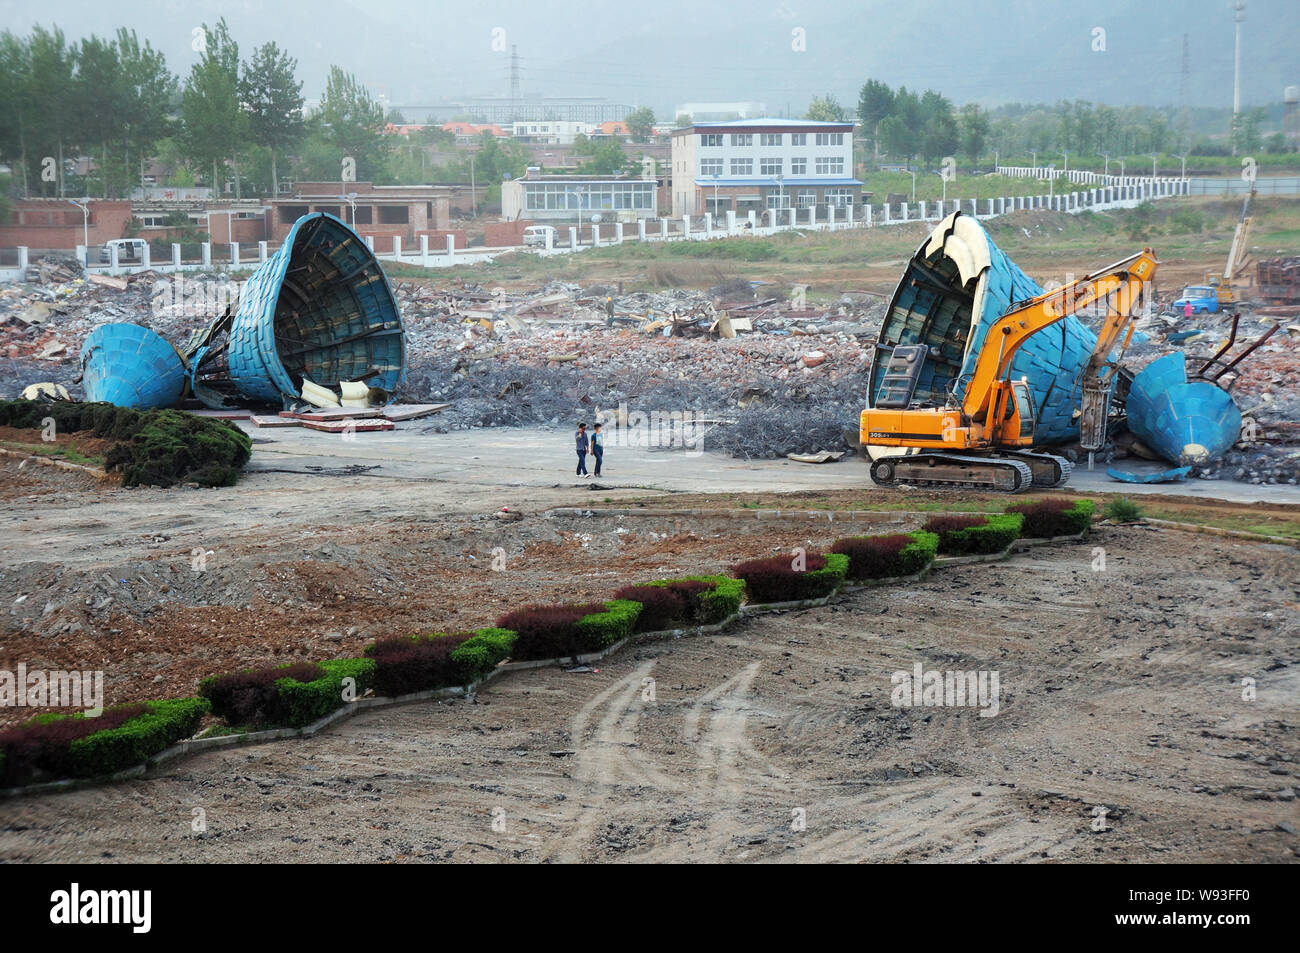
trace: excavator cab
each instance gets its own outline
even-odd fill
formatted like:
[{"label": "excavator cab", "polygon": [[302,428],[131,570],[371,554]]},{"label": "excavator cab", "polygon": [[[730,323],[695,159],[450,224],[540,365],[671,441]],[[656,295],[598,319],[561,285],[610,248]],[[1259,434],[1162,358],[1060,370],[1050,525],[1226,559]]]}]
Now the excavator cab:
[{"label": "excavator cab", "polygon": [[1019,418],[1019,441],[1022,446],[1033,446],[1036,421],[1036,417],[1033,397],[1028,382],[1023,380],[1012,384],[1015,408]]}]

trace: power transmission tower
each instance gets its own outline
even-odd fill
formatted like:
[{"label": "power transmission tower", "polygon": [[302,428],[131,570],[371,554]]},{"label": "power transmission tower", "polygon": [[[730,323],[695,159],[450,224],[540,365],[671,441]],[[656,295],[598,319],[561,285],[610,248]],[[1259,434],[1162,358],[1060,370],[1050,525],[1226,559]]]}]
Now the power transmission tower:
[{"label": "power transmission tower", "polygon": [[521,96],[520,89],[520,80],[519,59],[517,51],[517,46],[512,44],[510,71],[510,99],[511,119],[512,123],[518,119],[518,113]]}]

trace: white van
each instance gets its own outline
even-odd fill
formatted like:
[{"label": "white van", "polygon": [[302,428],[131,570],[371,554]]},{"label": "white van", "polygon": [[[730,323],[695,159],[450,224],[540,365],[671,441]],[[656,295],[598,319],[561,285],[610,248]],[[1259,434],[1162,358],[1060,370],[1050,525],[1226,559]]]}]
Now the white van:
[{"label": "white van", "polygon": [[99,259],[101,263],[111,263],[111,248],[116,246],[118,251],[118,263],[143,262],[145,241],[141,239],[127,239],[123,238],[108,241],[100,248]]},{"label": "white van", "polygon": [[549,238],[551,246],[554,247],[556,231],[555,227],[544,225],[535,225],[526,227],[523,233],[523,244],[527,246],[533,246],[546,247]]}]

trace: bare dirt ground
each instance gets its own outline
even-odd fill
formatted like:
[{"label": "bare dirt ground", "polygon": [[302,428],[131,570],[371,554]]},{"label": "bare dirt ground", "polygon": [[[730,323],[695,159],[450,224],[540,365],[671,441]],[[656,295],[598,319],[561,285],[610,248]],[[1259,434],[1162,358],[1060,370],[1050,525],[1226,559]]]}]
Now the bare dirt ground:
[{"label": "bare dirt ground", "polygon": [[[920,584],[860,591],[828,607],[755,618],[724,634],[637,645],[587,673],[540,669],[500,676],[472,699],[364,713],[314,739],[208,753],[166,766],[150,779],[0,804],[0,859],[7,861],[742,861],[1296,861],[1297,717],[1297,576],[1293,549],[1134,528],[1113,528],[1088,544],[1044,546],[1006,563],[946,568]],[[925,669],[998,671],[1001,685],[1000,714],[982,719],[974,708],[898,708],[891,705],[891,672]],[[1093,571],[1096,545],[1106,549],[1106,571]],[[1255,679],[1257,697],[1243,700],[1242,678]],[[760,539],[739,537],[735,549],[758,548]],[[207,831],[190,829],[199,808]]]}]

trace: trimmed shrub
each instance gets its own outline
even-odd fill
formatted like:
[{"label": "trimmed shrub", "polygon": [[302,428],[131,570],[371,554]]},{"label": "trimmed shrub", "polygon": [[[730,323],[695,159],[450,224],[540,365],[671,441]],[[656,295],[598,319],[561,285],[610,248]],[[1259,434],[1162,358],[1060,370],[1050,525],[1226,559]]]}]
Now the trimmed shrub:
[{"label": "trimmed shrub", "polygon": [[392,697],[458,684],[460,667],[452,658],[452,652],[473,633],[417,635],[381,640],[367,646],[363,654],[375,660],[376,666],[373,686],[378,695]]},{"label": "trimmed shrub", "polygon": [[46,714],[0,734],[0,786],[16,786],[37,780],[110,774],[141,763],[178,741],[193,735],[210,706],[205,698],[188,698],[150,701],[107,708],[98,718],[87,718],[80,712],[71,715]]},{"label": "trimmed shrub", "polygon": [[452,651],[452,659],[460,668],[459,679],[462,684],[471,684],[491,672],[498,664],[511,656],[517,639],[517,634],[507,629],[497,628],[485,628],[478,631]]},{"label": "trimmed shrub", "polygon": [[433,689],[470,684],[489,672],[512,651],[516,636],[510,630],[489,628],[466,632],[417,635],[380,640],[365,647],[364,654],[376,662],[373,686],[378,695],[392,697]]},{"label": "trimmed shrub", "polygon": [[847,538],[836,541],[831,551],[847,556],[849,560],[847,578],[853,580],[876,579],[909,576],[922,571],[933,561],[939,544],[938,535],[928,532],[918,531],[914,533]]},{"label": "trimmed shrub", "polygon": [[371,684],[376,666],[374,659],[333,659],[318,664],[302,662],[208,678],[200,682],[200,694],[212,702],[213,711],[233,727],[271,728],[276,727],[303,727],[344,705],[343,692],[344,678],[355,679],[355,697],[360,697]]},{"label": "trimmed shrub", "polygon": [[[685,625],[709,625],[716,624],[737,613],[744,595],[744,581],[723,575],[686,577],[648,582],[645,586],[667,589],[683,597],[685,603],[681,621]],[[652,631],[652,626],[638,626],[639,630]]]},{"label": "trimmed shrub", "polygon": [[987,516],[960,516],[950,515],[931,518],[922,528],[924,532],[934,533],[939,537],[938,552],[945,555],[980,555],[1000,553],[1019,537],[1024,518],[1020,513],[1006,513]]},{"label": "trimmed shrub", "polygon": [[793,560],[789,555],[743,562],[733,567],[733,574],[744,580],[750,604],[759,604],[814,599],[829,595],[839,587],[846,575],[849,560],[846,555],[832,553],[825,555],[807,554],[805,571],[795,571],[792,567]]},{"label": "trimmed shrub", "polygon": [[515,632],[517,636],[514,652],[516,658],[525,660],[553,658],[580,653],[577,622],[584,617],[605,610],[602,604],[577,604],[553,606],[532,605],[508,613],[497,620],[497,627]]},{"label": "trimmed shrub", "polygon": [[1007,508],[1007,513],[1020,513],[1025,517],[1021,532],[1023,537],[1042,538],[1077,535],[1090,528],[1094,505],[1091,500],[1071,500],[1055,498],[1013,505]]},{"label": "trimmed shrub", "polygon": [[85,432],[99,438],[118,441],[106,452],[105,465],[108,470],[122,470],[123,486],[152,485],[167,487],[190,481],[205,486],[232,486],[251,455],[251,438],[231,423],[168,409],[141,411],[99,403],[15,401],[0,401],[0,426],[40,429],[43,418],[54,418],[59,433]]},{"label": "trimmed shrub", "polygon": [[688,596],[668,585],[628,585],[615,592],[615,599],[635,601],[643,607],[637,620],[636,631],[641,632],[664,630],[685,622],[689,612]]},{"label": "trimmed shrub", "polygon": [[640,602],[622,599],[615,599],[605,603],[602,611],[585,616],[576,623],[576,628],[583,643],[582,652],[592,652],[608,647],[632,634],[636,627],[637,620],[642,610]]},{"label": "trimmed shrub", "polygon": [[353,698],[359,698],[371,685],[376,666],[374,659],[330,659],[319,664],[326,674],[312,681],[300,681],[293,678],[284,678],[277,683],[282,703],[287,714],[284,724],[290,727],[304,727],[344,705],[344,679],[354,679]]},{"label": "trimmed shrub", "polygon": [[560,658],[598,651],[633,633],[642,604],[629,600],[616,599],[609,602],[583,605],[531,606],[509,613],[497,621],[498,627],[512,631],[517,635],[513,651],[514,658],[525,660]]},{"label": "trimmed shrub", "polygon": [[232,726],[249,726],[278,725],[284,723],[285,713],[280,703],[278,681],[287,678],[308,682],[324,676],[324,671],[318,664],[310,662],[299,662],[286,665],[269,667],[207,678],[200,682],[199,695],[210,700],[213,712]]}]

